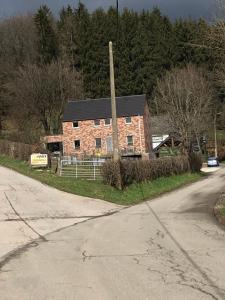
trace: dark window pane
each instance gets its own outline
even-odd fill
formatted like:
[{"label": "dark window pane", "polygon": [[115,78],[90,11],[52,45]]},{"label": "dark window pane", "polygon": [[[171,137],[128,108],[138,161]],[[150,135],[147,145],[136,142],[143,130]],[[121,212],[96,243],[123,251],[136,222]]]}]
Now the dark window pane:
[{"label": "dark window pane", "polygon": [[100,120],[98,119],[97,118],[94,122],[95,127],[96,126],[100,126]]},{"label": "dark window pane", "polygon": [[127,142],[128,146],[132,146],[133,144],[133,136],[127,136]]},{"label": "dark window pane", "polygon": [[75,143],[75,149],[80,149],[80,140],[75,140],[74,145]]},{"label": "dark window pane", "polygon": [[101,138],[97,138],[95,139],[96,143],[96,148],[101,148]]},{"label": "dark window pane", "polygon": [[80,127],[79,126],[79,122],[78,121],[74,121],[73,123],[73,127],[76,128]]},{"label": "dark window pane", "polygon": [[131,117],[127,117],[125,118],[126,120],[126,124],[130,124],[132,122]]},{"label": "dark window pane", "polygon": [[111,125],[111,120],[112,119],[109,118],[105,119],[105,125]]}]

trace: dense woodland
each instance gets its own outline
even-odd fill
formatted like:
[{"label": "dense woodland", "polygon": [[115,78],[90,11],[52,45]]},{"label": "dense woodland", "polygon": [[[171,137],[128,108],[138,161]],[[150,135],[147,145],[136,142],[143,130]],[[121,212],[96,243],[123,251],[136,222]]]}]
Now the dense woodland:
[{"label": "dense woodland", "polygon": [[[159,9],[155,9],[139,13],[126,9],[118,14],[115,8],[111,7],[108,11],[98,9],[90,13],[81,2],[76,8],[69,7],[62,9],[58,18],[54,17],[47,6],[42,6],[34,15],[18,16],[1,21],[0,26],[0,130],[3,126],[12,129],[18,129],[21,135],[16,137],[30,143],[39,138],[40,131],[49,134],[60,131],[60,119],[65,102],[70,98],[78,98],[83,99],[110,96],[109,75],[108,44],[111,39],[114,45],[116,86],[116,95],[122,95],[141,94],[146,93],[154,110],[153,100],[154,88],[159,80],[169,71],[174,68],[181,68],[190,63],[204,70],[205,75],[215,88],[215,107],[218,99],[223,100],[223,83],[215,80],[216,75],[221,71],[218,67],[223,59],[217,50],[225,47],[220,37],[220,28],[215,24],[211,25],[202,19],[196,20],[181,20],[172,21],[167,17],[162,15]],[[208,34],[215,31],[219,36]]]}]

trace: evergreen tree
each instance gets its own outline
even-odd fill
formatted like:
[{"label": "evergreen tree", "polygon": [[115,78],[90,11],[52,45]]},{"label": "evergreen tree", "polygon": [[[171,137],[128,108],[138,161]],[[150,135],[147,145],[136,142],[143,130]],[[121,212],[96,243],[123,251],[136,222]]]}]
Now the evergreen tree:
[{"label": "evergreen tree", "polygon": [[79,1],[78,8],[74,10],[73,15],[74,13],[74,23],[75,37],[74,41],[75,45],[75,65],[76,69],[80,72],[82,79],[84,89],[84,93],[83,97],[91,97],[90,89],[89,85],[92,81],[89,76],[89,69],[91,64],[91,60],[88,56],[90,51],[91,25],[90,15],[85,5],[80,2]]},{"label": "evergreen tree", "polygon": [[151,94],[154,87],[156,83],[157,78],[163,76],[164,72],[170,68],[172,64],[172,53],[173,47],[172,43],[173,39],[172,26],[168,18],[162,16],[159,10],[156,7],[151,13],[147,12],[146,16],[143,20],[142,27],[144,45],[143,48],[145,53],[145,57],[142,69],[142,75],[144,87],[144,93]]},{"label": "evergreen tree", "polygon": [[135,42],[137,34],[138,23],[138,19],[137,14],[132,11],[125,9],[122,14],[120,20],[120,27],[118,45],[117,54],[116,58],[117,64],[116,74],[117,76],[116,80],[117,88],[117,93],[120,95],[130,95],[135,93],[135,81],[133,80],[134,74],[134,61],[132,56],[132,52],[135,46]]},{"label": "evergreen tree", "polygon": [[191,20],[185,21],[180,19],[175,23],[174,27],[175,43],[175,47],[174,64],[180,66],[185,65],[190,62],[194,63],[198,65],[205,65],[209,67],[209,62],[212,58],[211,50],[203,45],[206,43],[205,37],[206,39],[206,33],[209,29],[209,25],[202,19],[195,21]]},{"label": "evergreen tree", "polygon": [[76,52],[75,34],[76,36],[75,27],[75,19],[72,8],[69,5],[67,8],[63,8],[60,13],[60,18],[58,22],[58,30],[59,48],[60,54],[62,61],[69,62],[70,65],[74,67],[76,63],[76,57],[75,50]]},{"label": "evergreen tree", "polygon": [[37,44],[39,56],[39,62],[43,64],[47,64],[52,62],[51,61],[56,59],[58,55],[58,46],[57,35],[55,31],[54,25],[54,21],[50,9],[45,5],[41,6],[35,15],[34,19],[37,30],[38,36],[38,44]]}]

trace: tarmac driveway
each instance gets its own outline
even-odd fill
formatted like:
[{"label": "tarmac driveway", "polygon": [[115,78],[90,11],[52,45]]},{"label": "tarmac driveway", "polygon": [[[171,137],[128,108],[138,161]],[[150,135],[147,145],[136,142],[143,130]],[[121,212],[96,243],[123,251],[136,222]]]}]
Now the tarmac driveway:
[{"label": "tarmac driveway", "polygon": [[46,234],[97,216],[107,214],[119,209],[118,206],[102,201],[73,195],[56,190],[6,168],[0,167],[0,259],[10,252],[38,238],[43,239]]},{"label": "tarmac driveway", "polygon": [[[151,201],[135,206],[121,210],[117,213],[111,215],[89,220],[44,236],[44,240],[40,238],[4,259],[0,266],[0,299],[9,300],[34,300],[57,299],[75,300],[86,299],[106,300],[111,299],[148,300],[198,300],[225,299],[225,233],[224,228],[219,226],[213,215],[212,209],[220,193],[225,191],[225,169],[221,169],[216,173],[196,183]],[[47,207],[49,214],[53,213],[59,214],[61,210],[51,211],[60,198],[53,199]],[[9,190],[6,194],[13,196],[13,191]],[[45,211],[41,209],[41,214],[46,216]],[[35,226],[36,230],[40,230],[40,226]],[[31,191],[37,196],[37,192]]]}]

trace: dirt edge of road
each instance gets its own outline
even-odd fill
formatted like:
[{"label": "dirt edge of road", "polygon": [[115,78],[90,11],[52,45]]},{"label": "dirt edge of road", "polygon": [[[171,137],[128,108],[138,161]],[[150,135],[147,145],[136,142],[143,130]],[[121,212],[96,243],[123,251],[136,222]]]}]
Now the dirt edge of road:
[{"label": "dirt edge of road", "polygon": [[225,228],[225,215],[222,214],[221,209],[224,207],[225,203],[225,193],[222,193],[219,198],[219,199],[216,204],[214,208],[214,214],[217,220],[220,224],[224,226],[224,230]]}]

